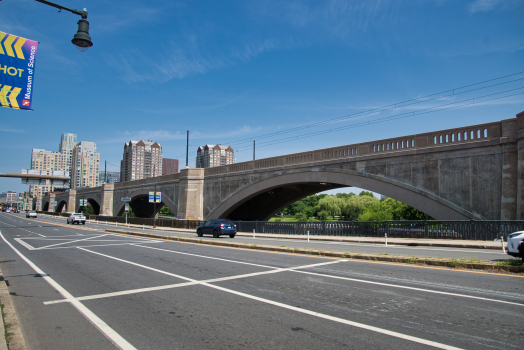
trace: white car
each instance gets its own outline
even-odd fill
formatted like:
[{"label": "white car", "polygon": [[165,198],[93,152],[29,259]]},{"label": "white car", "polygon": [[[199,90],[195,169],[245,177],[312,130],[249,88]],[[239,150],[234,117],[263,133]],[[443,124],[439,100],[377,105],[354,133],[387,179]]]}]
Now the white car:
[{"label": "white car", "polygon": [[524,261],[524,231],[518,231],[508,235],[507,242],[507,254],[508,254],[515,257],[519,257],[520,256]]},{"label": "white car", "polygon": [[86,222],[86,218],[83,214],[79,213],[71,213],[67,220],[67,224],[78,224],[82,223],[84,226]]},{"label": "white car", "polygon": [[29,210],[26,214],[26,218],[37,218],[37,213],[35,211],[31,210]]}]

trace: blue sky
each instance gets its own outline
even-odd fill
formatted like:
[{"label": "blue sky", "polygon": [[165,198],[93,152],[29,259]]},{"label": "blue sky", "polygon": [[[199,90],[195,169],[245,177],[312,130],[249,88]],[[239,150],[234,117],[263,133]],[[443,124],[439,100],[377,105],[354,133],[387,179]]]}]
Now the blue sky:
[{"label": "blue sky", "polygon": [[[60,0],[60,5],[80,9],[87,6],[93,47],[81,54],[71,43],[80,17],[31,0],[1,0],[0,5],[0,31],[39,41],[34,84],[33,112],[0,108],[0,172],[19,173],[30,166],[31,148],[57,151],[61,133],[76,133],[79,140],[95,142],[103,160],[119,166],[125,141],[142,139],[160,142],[165,158],[179,158],[181,166],[185,165],[186,130],[190,131],[190,167],[194,166],[197,146],[209,143],[231,144],[235,150],[237,162],[252,160],[252,141],[257,140],[256,156],[260,158],[513,118],[524,109],[524,73],[516,74],[524,70],[524,0],[508,0],[318,1],[216,1]],[[445,93],[430,101],[417,100],[417,104],[399,104],[397,108],[367,113],[371,109],[446,91],[509,75],[509,77],[457,90],[454,96]],[[456,103],[473,97],[478,102],[466,106],[416,115],[421,109]],[[28,190],[18,179],[0,178],[0,192]],[[334,122],[264,138],[266,134],[337,118]],[[397,116],[407,112],[415,112],[416,116],[376,123],[377,119]],[[344,129],[306,138],[299,136],[340,127]],[[284,137],[293,137],[294,141],[282,142]],[[117,171],[118,167],[108,166],[108,170]]]}]

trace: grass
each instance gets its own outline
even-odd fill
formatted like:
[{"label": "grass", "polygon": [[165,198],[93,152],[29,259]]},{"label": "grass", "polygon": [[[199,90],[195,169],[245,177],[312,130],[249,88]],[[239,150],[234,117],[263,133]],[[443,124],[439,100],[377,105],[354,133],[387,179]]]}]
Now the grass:
[{"label": "grass", "polygon": [[407,262],[409,264],[413,264],[417,262],[420,258],[417,256],[413,256],[412,258],[411,256]]},{"label": "grass", "polygon": [[324,251],[322,250],[318,250],[318,254],[321,255],[325,254],[324,253]]},{"label": "grass", "polygon": [[381,254],[377,254],[380,255],[390,255],[387,253],[379,253]]},{"label": "grass", "polygon": [[[3,320],[4,326],[4,335],[6,343],[8,345],[13,335],[14,334],[8,331],[11,326],[11,324],[9,323],[7,323]],[[2,318],[3,319],[7,315],[3,312],[4,306],[5,305],[0,303],[0,307]]]},{"label": "grass", "polygon": [[285,247],[285,245],[281,245],[281,247]]},{"label": "grass", "polygon": [[507,260],[497,262],[496,264],[500,266],[522,266],[524,265],[524,261],[522,260],[511,259],[507,259]]}]

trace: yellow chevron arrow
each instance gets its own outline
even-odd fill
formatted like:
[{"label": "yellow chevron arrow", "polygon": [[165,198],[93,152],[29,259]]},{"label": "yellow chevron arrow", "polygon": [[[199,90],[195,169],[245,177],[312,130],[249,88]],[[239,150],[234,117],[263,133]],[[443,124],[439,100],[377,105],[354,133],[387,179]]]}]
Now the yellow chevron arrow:
[{"label": "yellow chevron arrow", "polygon": [[16,36],[12,35],[8,35],[8,36],[4,42],[4,45],[7,55],[13,57],[15,56],[13,50],[11,46],[14,41],[16,38]]},{"label": "yellow chevron arrow", "polygon": [[11,107],[15,109],[19,109],[19,106],[16,100],[16,99],[19,94],[21,90],[21,88],[15,87],[15,89],[14,87],[9,95],[9,100],[11,103]]},{"label": "yellow chevron arrow", "polygon": [[5,54],[5,53],[2,47],[1,42],[5,36],[7,34],[3,32],[0,32],[0,54]]},{"label": "yellow chevron arrow", "polygon": [[16,54],[19,59],[25,59],[24,55],[21,49],[22,45],[23,46],[27,39],[20,37],[19,37],[17,42],[14,47],[15,49]]},{"label": "yellow chevron arrow", "polygon": [[5,86],[0,89],[0,104],[4,107],[10,107],[10,106],[6,98],[7,93],[10,92],[11,86],[3,85]]},{"label": "yellow chevron arrow", "polygon": [[[2,32],[0,32],[0,42],[7,34],[7,38],[4,42],[5,49],[5,53],[4,51],[1,44],[0,45],[0,54],[5,54],[6,52],[8,56],[14,57],[16,51],[16,56],[17,58],[25,60],[25,58],[22,49],[21,49],[27,39],[13,35],[10,35],[6,33]],[[13,50],[11,46],[16,39],[17,38],[19,39],[18,40],[14,46],[15,52],[13,52]]]}]

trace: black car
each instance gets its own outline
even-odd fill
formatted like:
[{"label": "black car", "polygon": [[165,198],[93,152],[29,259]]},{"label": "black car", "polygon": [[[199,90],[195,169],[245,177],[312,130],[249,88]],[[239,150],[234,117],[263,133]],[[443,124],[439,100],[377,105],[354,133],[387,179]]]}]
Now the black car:
[{"label": "black car", "polygon": [[197,228],[197,233],[198,237],[202,237],[205,234],[212,234],[214,238],[218,238],[221,235],[229,235],[230,238],[234,238],[236,234],[236,226],[231,220],[225,219],[212,219],[207,221],[202,225]]}]

